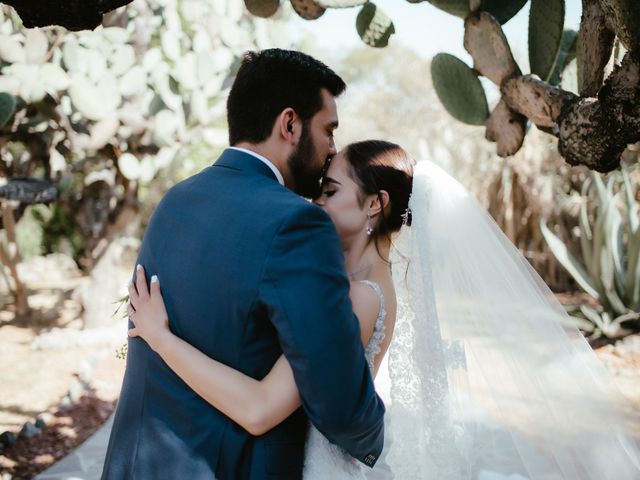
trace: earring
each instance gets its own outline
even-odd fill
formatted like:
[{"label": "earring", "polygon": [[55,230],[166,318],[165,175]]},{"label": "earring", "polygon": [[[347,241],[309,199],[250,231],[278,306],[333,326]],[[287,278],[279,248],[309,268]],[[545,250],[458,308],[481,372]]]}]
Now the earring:
[{"label": "earring", "polygon": [[371,215],[369,214],[367,214],[367,222],[366,233],[369,237],[373,232],[374,230],[372,225],[371,222]]}]

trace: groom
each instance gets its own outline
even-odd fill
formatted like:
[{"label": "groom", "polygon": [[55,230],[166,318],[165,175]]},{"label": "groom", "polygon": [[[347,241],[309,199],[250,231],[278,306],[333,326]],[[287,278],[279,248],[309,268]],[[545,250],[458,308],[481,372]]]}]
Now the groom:
[{"label": "groom", "polygon": [[291,365],[304,407],[269,432],[256,438],[204,401],[180,380],[141,339],[129,339],[127,366],[105,462],[102,479],[301,479],[306,431],[309,419],[328,439],[368,466],[374,465],[382,449],[384,407],[375,392],[363,352],[358,323],[352,312],[340,241],[327,213],[302,198],[315,196],[323,166],[336,152],[332,133],[338,125],[335,98],[346,88],[343,80],[321,62],[299,52],[273,49],[246,53],[229,95],[227,104],[230,145],[213,165],[172,188],[158,205],[144,237],[138,262],[160,277],[172,331],[205,354],[257,379],[263,378],[283,352]]}]

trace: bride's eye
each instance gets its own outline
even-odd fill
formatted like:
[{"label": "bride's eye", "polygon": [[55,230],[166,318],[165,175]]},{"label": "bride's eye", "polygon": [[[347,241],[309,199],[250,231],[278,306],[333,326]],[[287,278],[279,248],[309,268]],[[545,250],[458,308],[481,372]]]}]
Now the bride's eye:
[{"label": "bride's eye", "polygon": [[336,192],[336,190],[324,190],[322,193],[324,196],[329,197],[333,196]]}]

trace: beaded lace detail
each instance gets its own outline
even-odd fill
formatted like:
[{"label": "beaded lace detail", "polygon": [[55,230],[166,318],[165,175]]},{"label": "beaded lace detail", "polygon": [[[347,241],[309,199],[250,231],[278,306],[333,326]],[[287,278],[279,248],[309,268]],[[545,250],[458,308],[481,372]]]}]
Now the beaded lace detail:
[{"label": "beaded lace detail", "polygon": [[369,341],[365,347],[365,357],[369,366],[370,370],[374,370],[374,361],[376,357],[381,351],[381,346],[385,338],[385,326],[384,322],[387,314],[385,307],[384,297],[380,286],[375,282],[367,280],[358,282],[368,285],[375,291],[379,298],[380,302],[379,312],[375,324],[373,333]]}]

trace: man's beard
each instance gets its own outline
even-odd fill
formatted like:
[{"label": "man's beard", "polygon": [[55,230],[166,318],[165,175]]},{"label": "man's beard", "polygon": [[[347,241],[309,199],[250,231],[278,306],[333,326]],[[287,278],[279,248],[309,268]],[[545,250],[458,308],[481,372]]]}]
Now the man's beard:
[{"label": "man's beard", "polygon": [[309,130],[305,122],[297,149],[291,154],[288,160],[288,165],[295,187],[295,192],[303,197],[312,199],[318,197],[321,191],[320,180],[325,166],[317,167],[312,163],[319,157],[310,135]]}]

